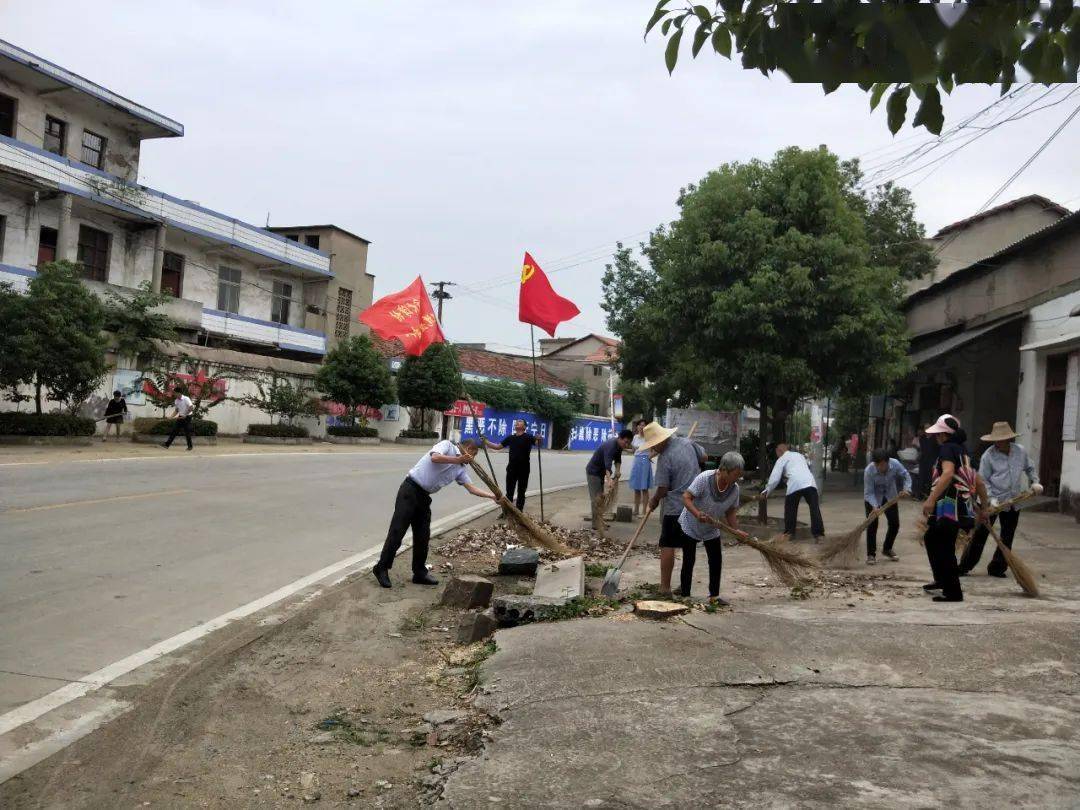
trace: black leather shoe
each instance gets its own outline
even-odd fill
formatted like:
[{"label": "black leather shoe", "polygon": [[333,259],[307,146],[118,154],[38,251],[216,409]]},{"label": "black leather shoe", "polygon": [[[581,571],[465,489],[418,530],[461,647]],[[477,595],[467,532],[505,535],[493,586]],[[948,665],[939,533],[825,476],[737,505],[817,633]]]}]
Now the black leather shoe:
[{"label": "black leather shoe", "polygon": [[962,596],[949,596],[939,595],[934,597],[932,601],[937,602],[960,602],[964,601]]},{"label": "black leather shoe", "polygon": [[928,592],[936,590],[939,590],[943,587],[934,581],[923,586],[923,590]]},{"label": "black leather shoe", "polygon": [[428,585],[437,585],[439,581],[434,577],[426,573],[422,575],[414,575],[411,581],[415,584]]},{"label": "black leather shoe", "polygon": [[387,571],[379,566],[375,566],[372,570],[373,574],[381,587],[386,588],[391,588],[392,584]]}]

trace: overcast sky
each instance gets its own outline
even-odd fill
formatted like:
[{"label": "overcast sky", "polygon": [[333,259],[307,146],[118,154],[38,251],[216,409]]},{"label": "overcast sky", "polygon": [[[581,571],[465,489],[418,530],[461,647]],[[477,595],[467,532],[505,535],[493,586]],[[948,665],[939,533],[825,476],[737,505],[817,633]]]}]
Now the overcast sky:
[{"label": "overcast sky", "polygon": [[[516,322],[516,277],[526,248],[549,273],[557,290],[577,302],[583,314],[560,328],[559,336],[605,330],[599,302],[602,267],[617,239],[636,244],[651,228],[674,217],[677,190],[723,162],[768,157],[781,147],[826,145],[840,155],[883,164],[924,140],[905,127],[894,140],[857,87],[824,96],[819,86],[793,85],[781,76],[765,78],[705,52],[667,76],[660,39],[640,36],[654,0],[447,2],[356,0],[329,2],[101,2],[89,14],[84,3],[40,1],[3,4],[0,36],[184,123],[186,137],[143,142],[142,183],[262,225],[334,223],[372,240],[368,270],[376,275],[376,296],[401,288],[416,276],[459,282],[444,316],[449,338],[528,349],[528,328]],[[913,191],[928,232],[975,212],[1080,102],[1079,93],[1063,103],[1001,126],[941,163]],[[1073,207],[1080,205],[1080,121],[1072,123],[998,201],[1034,192]],[[946,127],[995,100],[996,89],[959,88],[946,103]],[[1013,110],[1044,92],[1032,87]]]}]

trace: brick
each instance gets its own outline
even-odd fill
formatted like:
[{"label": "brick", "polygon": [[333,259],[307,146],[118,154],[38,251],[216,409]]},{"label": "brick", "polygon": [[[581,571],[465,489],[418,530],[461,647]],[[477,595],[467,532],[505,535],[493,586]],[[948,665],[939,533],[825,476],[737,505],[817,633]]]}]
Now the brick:
[{"label": "brick", "polygon": [[539,552],[535,549],[522,547],[505,550],[500,560],[499,569],[499,575],[535,576],[539,561]]},{"label": "brick", "polygon": [[633,521],[633,509],[628,505],[618,505],[615,514],[615,520],[618,522],[624,522],[628,523]]},{"label": "brick", "polygon": [[442,594],[441,605],[467,609],[478,608],[485,608],[490,604],[494,586],[490,580],[474,575],[457,575],[450,578]]},{"label": "brick", "polygon": [[493,609],[489,607],[487,610],[467,615],[459,626],[457,640],[459,644],[470,644],[487,639],[495,632],[499,624]]}]

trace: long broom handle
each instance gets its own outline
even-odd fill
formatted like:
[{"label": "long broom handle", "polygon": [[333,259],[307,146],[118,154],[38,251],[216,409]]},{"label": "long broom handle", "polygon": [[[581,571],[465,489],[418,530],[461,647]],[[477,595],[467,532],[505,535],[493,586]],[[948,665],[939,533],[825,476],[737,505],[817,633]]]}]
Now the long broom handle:
[{"label": "long broom handle", "polygon": [[864,521],[861,525],[859,531],[865,530],[870,524],[879,519],[881,515],[897,504],[903,498],[907,497],[906,493],[901,491],[897,496],[871,511]]},{"label": "long broom handle", "polygon": [[653,510],[652,508],[648,508],[641,520],[635,532],[615,567],[616,569],[620,569],[627,558],[630,551],[642,532],[650,515]]},{"label": "long broom handle", "polygon": [[1035,496],[1034,491],[1029,489],[1023,492],[1016,497],[999,504],[995,507],[992,507],[987,511],[990,516],[996,515],[1011,508],[1014,505]]}]

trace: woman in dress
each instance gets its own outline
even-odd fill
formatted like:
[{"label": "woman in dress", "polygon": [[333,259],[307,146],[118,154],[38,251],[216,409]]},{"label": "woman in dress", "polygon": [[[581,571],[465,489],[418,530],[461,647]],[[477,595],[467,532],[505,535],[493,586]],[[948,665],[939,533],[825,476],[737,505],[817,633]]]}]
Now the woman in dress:
[{"label": "woman in dress", "polygon": [[630,485],[634,493],[634,517],[645,510],[649,500],[649,493],[653,484],[653,470],[650,450],[641,448],[645,441],[643,431],[646,424],[645,418],[634,421],[633,427],[634,435],[631,446],[634,452],[634,458],[630,478]]},{"label": "woman in dress", "polygon": [[121,391],[117,390],[113,392],[113,398],[107,403],[104,415],[106,424],[102,440],[104,442],[107,440],[111,426],[115,425],[116,440],[120,441],[121,426],[124,420],[124,415],[128,412],[126,401],[123,397]]}]

